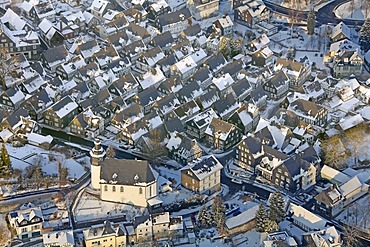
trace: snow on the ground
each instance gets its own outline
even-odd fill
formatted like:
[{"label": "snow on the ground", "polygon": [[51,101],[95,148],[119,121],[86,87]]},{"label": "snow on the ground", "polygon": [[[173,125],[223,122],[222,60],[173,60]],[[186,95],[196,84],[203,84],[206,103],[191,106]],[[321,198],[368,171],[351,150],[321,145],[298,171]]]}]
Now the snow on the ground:
[{"label": "snow on the ground", "polygon": [[368,4],[367,1],[358,0],[354,0],[354,6],[352,6],[352,1],[350,1],[341,5],[337,8],[336,8],[334,12],[337,17],[341,19],[366,20],[365,19],[370,17],[370,5],[366,10],[365,4]]},{"label": "snow on the ground", "polygon": [[283,220],[285,221],[281,222],[278,224],[282,230],[286,231],[290,236],[294,237],[297,242],[300,243],[302,242],[302,237],[306,232],[294,225],[293,224],[293,223],[287,220]]},{"label": "snow on the ground", "polygon": [[[369,161],[370,159],[370,135],[366,135],[366,137],[362,141],[363,145],[360,146],[361,150],[357,155],[358,162],[359,161]],[[354,152],[351,152],[351,156],[347,159],[346,164],[347,162],[348,167],[352,167],[355,166]],[[346,148],[350,150],[353,148],[350,145]]]},{"label": "snow on the ground", "polygon": [[310,64],[315,63],[316,67],[320,69],[322,69],[326,67],[323,62],[323,54],[321,54],[318,52],[301,51],[297,51],[295,56],[295,60],[298,61],[299,61],[305,57],[307,57],[310,63]]},{"label": "snow on the ground", "polygon": [[264,234],[261,233],[256,231],[257,230],[252,230],[244,233],[240,234],[237,235],[232,238],[232,242],[233,242],[235,246],[262,246],[263,242],[263,241],[265,238]]},{"label": "snow on the ground", "polygon": [[[74,178],[78,179],[86,172],[84,168],[81,164],[76,161],[72,159],[66,159],[64,155],[55,151],[45,150],[41,148],[34,146],[28,144],[23,147],[14,147],[10,144],[5,144],[7,150],[10,157],[13,169],[19,169],[23,171],[31,164],[35,164],[38,159],[42,167],[42,171],[48,175],[53,175],[58,174],[58,162],[61,162],[63,167],[68,167],[68,178]],[[54,156],[52,160],[50,160],[50,156]]]},{"label": "snow on the ground", "polygon": [[336,221],[353,226],[353,225],[361,229],[362,230],[366,230],[367,232],[370,228],[370,215],[368,211],[368,210],[370,206],[370,195],[366,195],[366,196],[353,203],[346,207],[346,209],[338,215],[335,219]]},{"label": "snow on the ground", "polygon": [[129,205],[125,204],[117,203],[102,201],[95,197],[86,193],[84,193],[81,197],[79,201],[77,206],[74,211],[74,215],[77,222],[91,221],[92,220],[103,219],[117,217],[122,217],[126,214],[126,220],[130,221],[134,219],[134,217],[142,214],[142,209]]}]

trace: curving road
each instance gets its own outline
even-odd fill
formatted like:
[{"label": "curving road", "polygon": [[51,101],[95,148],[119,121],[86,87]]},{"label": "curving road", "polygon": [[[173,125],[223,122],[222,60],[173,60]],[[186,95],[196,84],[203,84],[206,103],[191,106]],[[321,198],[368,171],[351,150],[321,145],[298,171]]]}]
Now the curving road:
[{"label": "curving road", "polygon": [[[334,13],[334,9],[340,5],[344,3],[351,1],[349,0],[336,0],[319,9],[316,13],[316,21],[318,25],[327,24],[337,24],[343,21],[346,25],[351,26],[360,26],[365,22],[359,20],[341,19],[337,18]],[[280,5],[264,0],[265,5],[272,11],[276,13],[287,16],[291,16],[293,14],[297,19],[306,21],[308,12],[306,11],[299,11],[280,6]]]}]

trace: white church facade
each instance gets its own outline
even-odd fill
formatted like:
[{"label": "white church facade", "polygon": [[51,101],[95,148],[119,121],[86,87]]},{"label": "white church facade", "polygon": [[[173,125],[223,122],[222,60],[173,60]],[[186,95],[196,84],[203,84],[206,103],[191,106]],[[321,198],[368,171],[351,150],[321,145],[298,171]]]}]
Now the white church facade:
[{"label": "white church facade", "polygon": [[142,207],[146,207],[148,200],[157,196],[158,192],[157,178],[156,178],[151,166],[147,161],[139,160],[133,160],[109,158],[105,158],[105,152],[101,145],[99,140],[96,140],[94,148],[90,151],[91,161],[91,182],[92,188],[100,191],[100,199],[102,200],[114,202],[131,204]]}]

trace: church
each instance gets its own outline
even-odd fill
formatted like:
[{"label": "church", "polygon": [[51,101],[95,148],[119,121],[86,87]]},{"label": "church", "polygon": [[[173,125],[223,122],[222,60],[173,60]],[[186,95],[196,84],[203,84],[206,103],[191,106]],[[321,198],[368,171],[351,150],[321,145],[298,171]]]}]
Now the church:
[{"label": "church", "polygon": [[131,160],[125,159],[105,158],[106,154],[99,140],[95,140],[94,146],[90,152],[91,160],[91,185],[93,189],[100,191],[100,199],[102,200],[114,202],[131,204],[142,207],[146,207],[149,199],[156,197],[158,189],[157,180],[155,173],[149,163],[143,160]]}]

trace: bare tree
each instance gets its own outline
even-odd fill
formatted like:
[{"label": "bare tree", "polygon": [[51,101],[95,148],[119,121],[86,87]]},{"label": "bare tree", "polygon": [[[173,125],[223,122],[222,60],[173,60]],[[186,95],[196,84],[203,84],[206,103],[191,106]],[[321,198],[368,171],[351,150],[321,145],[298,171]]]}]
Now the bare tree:
[{"label": "bare tree", "polygon": [[362,5],[361,9],[362,7],[365,11],[365,17],[367,17],[369,13],[370,4],[370,0],[363,0]]},{"label": "bare tree", "polygon": [[14,74],[17,63],[18,60],[16,56],[11,57],[8,51],[5,47],[1,48],[0,49],[0,82],[3,90],[5,90],[7,89],[6,82],[6,77]]},{"label": "bare tree", "polygon": [[116,156],[116,152],[114,147],[113,146],[109,146],[106,151],[106,156],[109,158],[114,158]]},{"label": "bare tree", "polygon": [[359,234],[358,230],[354,227],[350,225],[346,225],[343,229],[344,243],[344,247],[348,247],[359,246],[360,242],[359,241]]},{"label": "bare tree", "polygon": [[299,12],[293,9],[290,9],[289,12],[289,17],[291,25],[291,37],[292,37],[294,25],[299,21]]},{"label": "bare tree", "polygon": [[355,10],[355,0],[351,0],[350,3],[351,19],[353,16],[353,14]]},{"label": "bare tree", "polygon": [[353,155],[355,166],[358,162],[358,156],[366,153],[365,146],[366,148],[366,139],[365,141],[366,136],[366,132],[367,126],[364,124],[360,124],[344,132],[344,139],[346,143],[346,144],[350,146],[350,150]]},{"label": "bare tree", "polygon": [[142,151],[150,163],[156,164],[161,157],[164,157],[168,155],[168,151],[166,147],[161,143],[160,132],[156,130],[152,130],[151,132],[150,130],[150,137],[146,139],[144,140],[146,140],[145,144],[142,145]]},{"label": "bare tree", "polygon": [[322,145],[321,145],[324,157],[324,161],[326,165],[333,167],[338,169],[342,167],[342,164],[344,160],[348,157],[348,155],[342,141],[341,137],[339,135],[335,135],[331,137],[322,141]]}]

